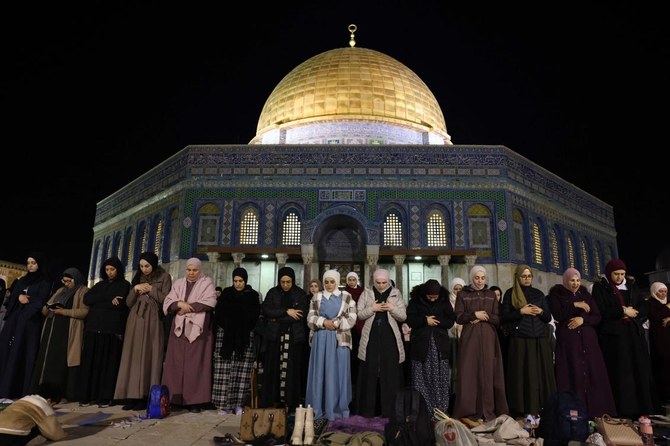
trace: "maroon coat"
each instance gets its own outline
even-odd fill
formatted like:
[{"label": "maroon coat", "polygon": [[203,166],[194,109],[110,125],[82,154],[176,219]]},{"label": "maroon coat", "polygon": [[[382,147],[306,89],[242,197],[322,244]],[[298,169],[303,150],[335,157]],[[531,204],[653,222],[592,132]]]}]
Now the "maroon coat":
[{"label": "maroon coat", "polygon": [[[559,283],[551,288],[548,296],[551,312],[556,322],[556,330],[555,371],[557,390],[569,390],[575,392],[582,400],[586,407],[590,418],[616,413],[616,409],[605,364],[598,340],[596,326],[600,323],[601,317],[597,304],[584,286],[580,287],[577,293],[573,294]],[[575,329],[568,329],[569,320],[578,316],[584,318],[584,324]],[[576,301],[584,301],[589,305],[590,311],[586,314],[583,309],[573,306]]]}]

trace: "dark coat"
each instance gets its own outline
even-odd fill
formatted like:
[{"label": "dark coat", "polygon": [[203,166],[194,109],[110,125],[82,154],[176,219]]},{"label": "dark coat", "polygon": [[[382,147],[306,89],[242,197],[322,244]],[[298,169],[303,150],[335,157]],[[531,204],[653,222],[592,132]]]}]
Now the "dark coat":
[{"label": "dark coat", "polygon": [[549,337],[550,331],[549,324],[552,318],[551,312],[546,298],[543,292],[538,289],[531,286],[521,286],[524,295],[528,304],[532,304],[538,307],[542,308],[543,312],[537,316],[524,316],[520,311],[512,305],[512,287],[505,292],[502,302],[501,309],[501,324],[510,324],[510,336],[532,338]]},{"label": "dark coat", "polygon": [[[103,280],[95,284],[84,297],[84,304],[90,307],[85,320],[85,331],[99,333],[112,334],[123,336],[125,332],[125,328],[129,309],[125,303],[125,299],[130,291],[130,283],[120,274],[117,279],[112,281],[107,280]],[[118,305],[114,305],[112,302],[115,297],[122,297],[124,300]]]},{"label": "dark coat", "polygon": [[[3,329],[0,333],[0,396],[6,398],[17,399],[26,395],[30,388],[35,361],[39,350],[41,329],[43,318],[41,310],[50,296],[53,283],[45,274],[34,281],[34,276],[29,274],[16,281],[10,295]],[[25,289],[30,298],[29,304],[21,304],[18,299]]]},{"label": "dark coat", "polygon": [[[575,295],[559,283],[551,288],[548,297],[550,308],[556,324],[555,376],[558,390],[570,390],[576,393],[584,402],[588,412],[589,418],[598,417],[616,412],[614,401],[606,367],[598,341],[596,327],[600,323],[601,317],[597,304],[583,285]],[[575,317],[582,317],[584,321],[583,325],[575,329],[568,329],[569,320]],[[584,301],[589,305],[590,310],[587,314],[583,309],[574,307],[575,301]]]},{"label": "dark coat", "polygon": [[254,328],[260,315],[261,306],[259,293],[249,285],[245,285],[244,290],[238,291],[232,286],[225,288],[217,300],[215,311],[216,324],[223,329],[224,333],[223,343],[220,352],[221,358],[230,359],[234,351],[237,358],[241,358],[250,341],[250,334]]},{"label": "dark coat", "polygon": [[[449,300],[449,294],[447,290],[442,288],[437,300],[431,301],[427,299],[423,284],[413,288],[410,294],[410,300],[407,307],[407,318],[405,322],[412,328],[410,339],[410,355],[412,360],[424,362],[428,354],[431,337],[435,340],[441,359],[448,359],[450,355],[450,340],[448,331],[455,323],[456,315]],[[434,315],[440,321],[438,326],[428,326],[426,316]]]},{"label": "dark coat", "polygon": [[[262,306],[262,311],[267,323],[265,334],[267,342],[277,342],[282,331],[287,331],[289,326],[291,327],[291,338],[293,343],[304,343],[308,341],[306,320],[309,309],[309,300],[305,291],[301,288],[295,285],[285,293],[279,285],[270,289],[265,297]],[[299,320],[295,320],[286,313],[289,308],[294,308],[302,311],[303,317]]]}]

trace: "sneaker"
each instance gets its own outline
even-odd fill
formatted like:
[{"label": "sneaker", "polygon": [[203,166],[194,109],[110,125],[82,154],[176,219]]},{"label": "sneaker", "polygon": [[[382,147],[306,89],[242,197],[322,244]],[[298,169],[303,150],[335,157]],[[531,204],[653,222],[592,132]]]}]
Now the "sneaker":
[{"label": "sneaker", "polygon": [[235,410],[235,415],[237,416],[241,416],[243,414],[244,410],[243,408],[238,406]]},{"label": "sneaker", "polygon": [[101,408],[105,408],[110,406],[110,401],[108,400],[100,400],[98,403],[98,407]]},{"label": "sneaker", "polygon": [[80,402],[79,405],[79,407],[87,407],[91,405],[91,403],[89,402]]}]

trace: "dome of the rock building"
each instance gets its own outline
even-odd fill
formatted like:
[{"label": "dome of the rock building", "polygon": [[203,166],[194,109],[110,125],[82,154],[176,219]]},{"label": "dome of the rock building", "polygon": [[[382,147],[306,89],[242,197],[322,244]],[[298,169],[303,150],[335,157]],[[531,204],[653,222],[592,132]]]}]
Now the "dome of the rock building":
[{"label": "dome of the rock building", "polygon": [[268,98],[262,110],[257,127],[257,133],[250,144],[318,144],[325,143],[358,144],[451,144],[443,113],[436,99],[425,83],[410,69],[390,56],[370,49],[354,47],[329,50],[312,57],[295,68],[280,81]]}]

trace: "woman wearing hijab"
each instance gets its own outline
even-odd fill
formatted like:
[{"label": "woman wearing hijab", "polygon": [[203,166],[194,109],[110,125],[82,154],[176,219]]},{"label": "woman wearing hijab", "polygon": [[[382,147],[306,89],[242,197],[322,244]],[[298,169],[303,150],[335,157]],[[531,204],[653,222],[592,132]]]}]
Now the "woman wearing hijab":
[{"label": "woman wearing hijab", "polygon": [[278,272],[278,285],[268,290],[262,305],[262,313],[267,322],[266,331],[266,346],[261,397],[261,403],[265,408],[275,405],[279,407],[286,406],[290,412],[294,412],[304,396],[305,383],[302,378],[302,374],[304,362],[305,345],[308,341],[307,314],[309,310],[309,303],[305,291],[295,284],[295,271],[289,267],[281,267]]},{"label": "woman wearing hijab", "polygon": [[243,407],[250,396],[251,384],[251,373],[256,357],[253,339],[254,335],[253,330],[259,318],[261,305],[259,293],[247,284],[248,274],[244,268],[238,267],[233,270],[232,275],[233,285],[223,289],[221,295],[216,302],[214,316],[216,324],[216,340],[214,352],[214,373],[211,400],[216,407],[228,413],[241,413]]},{"label": "woman wearing hijab", "polygon": [[81,406],[96,403],[101,407],[109,406],[114,396],[115,387],[122,353],[125,326],[129,310],[124,301],[130,290],[130,283],[124,278],[122,261],[116,256],[106,259],[101,268],[100,274],[101,280],[94,285],[84,297],[84,303],[90,308],[86,317],[82,351],[80,393],[79,399]]},{"label": "woman wearing hijab", "polygon": [[489,421],[500,415],[509,413],[506,397],[503,365],[497,331],[500,322],[499,315],[499,303],[494,292],[486,286],[486,269],[480,265],[474,265],[470,272],[470,284],[464,287],[457,296],[455,312],[456,322],[463,325],[459,346],[458,361],[459,372],[458,377],[458,388],[453,415],[457,419],[465,417],[477,420],[482,419]]},{"label": "woman wearing hijab", "polygon": [[[458,355],[458,347],[463,325],[455,323],[448,331],[450,339],[450,354],[449,359],[451,371],[450,387],[451,391],[449,407],[453,408],[457,391],[458,373],[457,363]],[[461,277],[456,277],[450,281],[449,296],[449,302],[451,303],[455,315],[455,309],[457,294],[462,290],[466,283]]]},{"label": "woman wearing hijab", "polygon": [[80,379],[80,369],[84,327],[84,322],[89,310],[88,306],[84,304],[84,295],[90,290],[85,284],[84,275],[76,268],[68,268],[63,273],[61,282],[63,286],[54,293],[42,310],[45,320],[43,325],[39,352],[35,366],[31,393],[35,393],[42,382],[49,382],[58,384],[67,400],[74,401],[78,395],[78,386]]},{"label": "woman wearing hijab", "polygon": [[514,272],[514,285],[506,291],[502,300],[501,323],[510,327],[507,368],[505,373],[507,402],[512,415],[537,415],[548,397],[556,391],[556,382],[554,372],[553,352],[550,337],[550,323],[552,318],[548,303],[543,292],[532,286],[533,274],[529,265],[518,265]]},{"label": "woman wearing hijab", "polygon": [[[364,322],[363,320],[357,319],[355,327],[352,331],[352,339],[353,343],[351,351],[351,366],[353,390],[355,392],[356,388],[356,379],[358,371],[358,362],[357,355],[360,343],[361,333],[363,328]],[[352,295],[353,300],[357,303],[364,289],[360,284],[360,279],[358,274],[353,271],[347,272],[345,291]],[[355,393],[354,394],[353,406],[355,404]]]},{"label": "woman wearing hijab", "polygon": [[595,301],[581,282],[581,273],[573,268],[568,268],[563,274],[562,284],[555,285],[550,289],[548,298],[550,309],[556,324],[556,345],[554,361],[557,390],[570,390],[581,398],[588,412],[589,418],[599,417],[605,414],[617,413],[608,377],[608,373],[597,338],[596,328],[602,319]]},{"label": "woman wearing hijab", "polygon": [[18,399],[28,394],[32,381],[32,376],[40,344],[40,336],[42,325],[42,308],[50,296],[53,284],[47,273],[46,257],[42,253],[34,252],[27,257],[27,273],[13,283],[11,295],[8,299],[4,327],[0,335],[0,397],[14,399]]},{"label": "woman wearing hijab", "polygon": [[653,282],[650,287],[650,291],[651,295],[648,300],[648,313],[650,325],[649,331],[651,363],[654,381],[659,394],[659,404],[664,405],[670,402],[670,305],[668,302],[668,289],[666,285],[661,282]]},{"label": "woman wearing hijab", "polygon": [[411,328],[411,386],[416,388],[423,396],[426,401],[429,414],[433,414],[436,407],[447,414],[450,398],[450,381],[451,369],[449,361],[450,353],[450,341],[448,331],[453,325],[456,317],[448,296],[449,292],[433,278],[423,284],[415,286],[410,293],[410,299],[407,309],[407,323]]},{"label": "woman wearing hijab", "polygon": [[163,302],[163,310],[165,314],[174,313],[163,370],[161,383],[169,387],[172,405],[184,407],[193,413],[201,413],[202,405],[210,403],[212,390],[212,363],[214,340],[211,328],[210,314],[216,306],[216,292],[212,279],[202,272],[202,262],[194,257],[187,260],[185,276],[174,281],[172,288]]},{"label": "woman wearing hijab", "polygon": [[163,303],[172,285],[171,276],[158,263],[158,256],[152,252],[145,252],[140,255],[137,270],[131,282],[131,288],[126,299],[126,304],[130,310],[126,326],[121,359],[114,397],[115,400],[127,400],[122,410],[145,410],[151,386],[160,382],[165,348],[164,343],[165,336],[163,323],[161,316]]},{"label": "woman wearing hijab", "polygon": [[593,284],[592,294],[602,317],[598,330],[599,343],[605,360],[619,417],[637,419],[640,415],[654,413],[654,407],[652,395],[652,382],[650,358],[643,326],[647,318],[647,304],[639,293],[633,281],[626,279],[626,264],[620,259],[612,259],[606,264],[605,276]]},{"label": "woman wearing hijab", "polygon": [[[365,321],[363,329],[358,353],[359,369],[357,380],[357,414],[369,418],[380,415],[386,418],[391,418],[395,412],[395,395],[404,385],[403,368],[402,364],[405,360],[405,353],[400,325],[406,320],[406,307],[400,290],[392,286],[388,270],[378,268],[373,274],[373,288],[366,287],[357,304],[358,317]],[[380,411],[376,410],[379,399]]]},{"label": "woman wearing hijab", "polygon": [[350,350],[352,346],[352,337],[351,332],[356,322],[356,303],[350,294],[338,288],[340,281],[340,273],[335,270],[326,270],[323,275],[324,290],[311,299],[307,321],[310,332],[309,338],[311,347],[306,392],[306,404],[312,406],[315,419],[326,418],[332,421],[339,418],[348,418],[350,414],[349,406],[352,399],[352,390],[350,364]]}]

